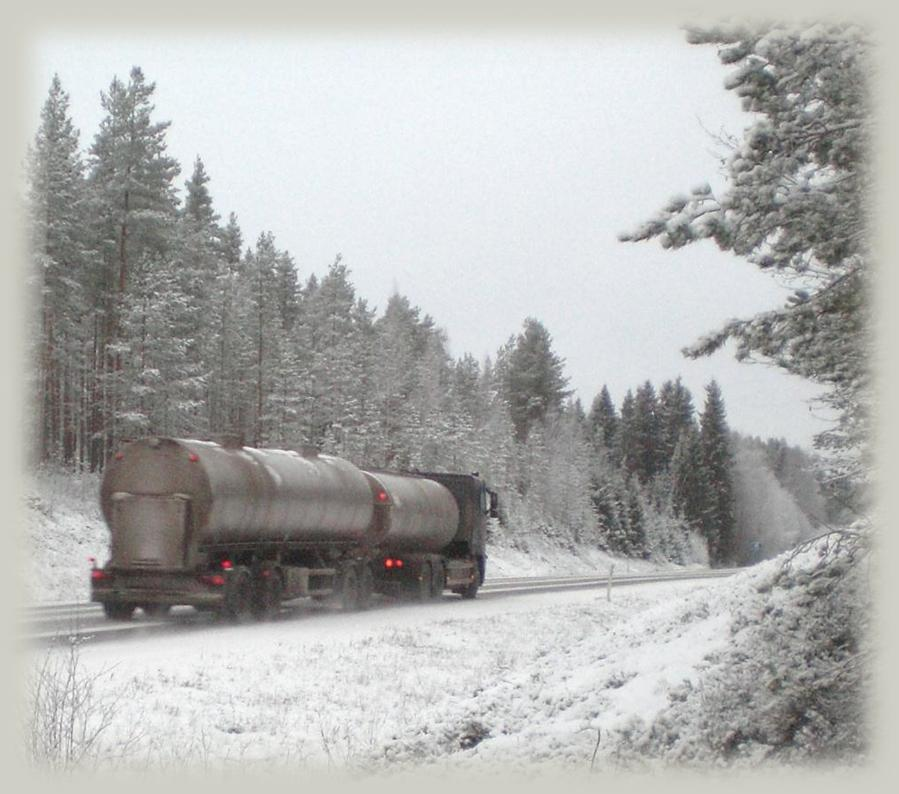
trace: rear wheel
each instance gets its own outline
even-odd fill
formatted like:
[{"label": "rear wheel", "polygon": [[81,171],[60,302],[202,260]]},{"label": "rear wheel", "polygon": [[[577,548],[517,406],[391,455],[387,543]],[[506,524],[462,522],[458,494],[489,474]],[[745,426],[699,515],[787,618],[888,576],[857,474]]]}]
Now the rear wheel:
[{"label": "rear wheel", "polygon": [[431,599],[437,599],[441,597],[445,586],[446,577],[443,565],[438,563],[434,568],[431,585]]},{"label": "rear wheel", "polygon": [[414,578],[407,582],[407,593],[409,600],[421,602],[427,601],[431,598],[432,592],[432,568],[430,563],[426,562],[421,566],[418,577]]},{"label": "rear wheel", "polygon": [[371,605],[371,602],[374,591],[374,576],[369,564],[364,563],[361,568],[361,574],[359,579],[358,598],[358,608],[362,610],[368,609]]},{"label": "rear wheel", "polygon": [[479,584],[477,579],[458,591],[461,595],[463,599],[470,600],[475,598],[479,588]]},{"label": "rear wheel", "polygon": [[128,603],[104,602],[102,607],[107,618],[113,620],[128,621],[132,618],[136,605]]},{"label": "rear wheel", "polygon": [[252,583],[249,571],[245,568],[238,568],[231,573],[226,584],[225,599],[223,610],[224,617],[233,622],[246,622],[252,614]]},{"label": "rear wheel", "polygon": [[279,612],[282,593],[282,584],[280,574],[276,569],[269,568],[263,570],[257,580],[253,599],[252,610],[253,616],[260,620],[265,620],[273,618]]},{"label": "rear wheel", "polygon": [[360,598],[359,579],[354,566],[348,564],[341,575],[339,602],[341,608],[345,611],[351,611],[359,608]]}]

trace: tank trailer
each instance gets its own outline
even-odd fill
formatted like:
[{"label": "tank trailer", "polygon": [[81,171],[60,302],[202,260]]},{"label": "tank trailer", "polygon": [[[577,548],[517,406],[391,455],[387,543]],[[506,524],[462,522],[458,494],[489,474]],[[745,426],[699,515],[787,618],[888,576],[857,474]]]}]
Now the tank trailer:
[{"label": "tank trailer", "polygon": [[310,451],[260,449],[205,441],[152,437],[126,444],[109,462],[101,484],[101,508],[110,532],[110,557],[106,565],[91,570],[91,600],[102,604],[109,619],[129,620],[138,607],[150,615],[163,615],[175,604],[220,613],[233,620],[273,616],[283,602],[302,597],[335,600],[345,609],[365,609],[375,592],[425,601],[448,591],[473,599],[485,576],[486,520],[497,513],[497,495],[475,474],[367,472],[342,459]]}]

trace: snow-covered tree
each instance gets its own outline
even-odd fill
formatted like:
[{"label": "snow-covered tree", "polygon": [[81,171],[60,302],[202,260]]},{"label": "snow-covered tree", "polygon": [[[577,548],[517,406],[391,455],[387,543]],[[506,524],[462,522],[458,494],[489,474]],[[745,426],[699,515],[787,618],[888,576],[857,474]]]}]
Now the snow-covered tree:
[{"label": "snow-covered tree", "polygon": [[666,381],[660,389],[658,401],[658,418],[659,430],[658,463],[659,469],[667,469],[674,454],[675,448],[682,433],[694,423],[694,408],[692,402],[692,396],[688,388],[682,384],[680,376],[674,381]]},{"label": "snow-covered tree", "polygon": [[717,384],[713,379],[706,388],[706,400],[700,419],[700,443],[703,465],[708,484],[706,529],[710,558],[714,564],[727,564],[733,561],[734,554],[733,543],[734,513],[732,476],[733,454],[730,448],[730,435],[723,400]]},{"label": "snow-covered tree", "polygon": [[737,342],[737,358],[756,356],[829,387],[826,400],[838,413],[838,423],[815,440],[820,448],[839,451],[850,458],[841,469],[842,476],[858,479],[865,471],[870,406],[868,286],[871,256],[866,218],[873,192],[868,154],[872,120],[868,95],[869,47],[867,32],[851,23],[820,22],[803,26],[784,24],[719,26],[689,31],[689,42],[716,46],[722,63],[734,66],[725,85],[741,98],[744,109],[754,114],[741,142],[732,142],[724,164],[729,182],[719,196],[706,184],[670,201],[658,216],[621,239],[630,240],[658,239],[665,248],[676,248],[705,238],[792,283],[796,290],[786,305],[743,320],[734,320],[685,351],[693,357],[717,351],[730,338]]},{"label": "snow-covered tree", "polygon": [[138,291],[156,288],[165,277],[158,272],[170,265],[174,241],[177,200],[174,181],[180,169],[176,161],[167,155],[165,135],[170,123],[152,121],[154,84],[146,81],[140,68],[133,67],[127,85],[115,77],[106,93],[100,94],[105,115],[89,152],[89,200],[90,232],[95,253],[93,261],[92,297],[98,322],[95,366],[97,371],[91,426],[92,439],[91,468],[101,467],[120,438],[147,431],[147,383],[132,389],[140,377],[146,381],[147,356],[140,343],[147,338],[142,312],[154,296]]},{"label": "snow-covered tree", "polygon": [[787,489],[781,485],[770,466],[762,448],[742,441],[737,441],[734,457],[733,479],[735,524],[734,529],[734,555],[738,564],[750,564],[775,556],[814,534],[813,524]]},{"label": "snow-covered tree", "polygon": [[617,446],[617,440],[619,419],[616,409],[606,385],[603,385],[601,391],[594,399],[587,419],[589,427],[594,439],[601,442],[610,455]]},{"label": "snow-covered tree", "polygon": [[38,312],[37,325],[31,337],[34,347],[33,391],[37,408],[35,419],[35,456],[42,461],[56,457],[68,464],[74,464],[85,453],[86,437],[84,394],[90,383],[91,367],[89,297],[86,293],[85,208],[84,168],[79,150],[78,132],[74,129],[69,110],[69,96],[63,89],[58,76],[54,76],[41,115],[41,121],[28,157],[28,216],[32,275]]},{"label": "snow-covered tree", "polygon": [[560,408],[563,400],[570,392],[566,388],[569,379],[563,375],[564,361],[552,350],[552,338],[544,325],[534,318],[526,318],[523,330],[518,336],[508,361],[507,389],[510,411],[518,439],[525,440],[533,424],[543,420],[551,410]]}]

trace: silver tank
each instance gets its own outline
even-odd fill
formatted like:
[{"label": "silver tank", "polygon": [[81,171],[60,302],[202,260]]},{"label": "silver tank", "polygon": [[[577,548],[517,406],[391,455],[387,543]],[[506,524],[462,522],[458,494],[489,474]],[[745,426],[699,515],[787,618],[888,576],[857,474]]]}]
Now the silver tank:
[{"label": "silver tank", "polygon": [[379,472],[365,472],[374,481],[376,498],[380,487],[387,496],[377,500],[388,504],[389,518],[381,529],[382,533],[375,541],[378,546],[397,551],[438,552],[452,541],[457,531],[459,520],[459,510],[455,499],[447,488],[437,482],[420,477]]},{"label": "silver tank", "polygon": [[191,546],[227,542],[289,541],[309,542],[364,541],[373,516],[372,490],[365,475],[349,462],[326,455],[303,456],[299,452],[223,446],[209,442],[163,438],[149,438],[129,444],[108,464],[101,486],[101,506],[115,543],[118,522],[125,529],[130,523],[120,505],[143,503],[143,512],[154,496],[187,503],[193,529]]}]

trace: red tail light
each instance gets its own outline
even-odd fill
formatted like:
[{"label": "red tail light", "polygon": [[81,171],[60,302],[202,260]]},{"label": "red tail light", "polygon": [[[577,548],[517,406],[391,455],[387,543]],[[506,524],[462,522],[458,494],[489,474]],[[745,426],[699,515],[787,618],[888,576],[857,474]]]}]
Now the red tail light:
[{"label": "red tail light", "polygon": [[384,567],[388,569],[395,568],[403,568],[403,560],[398,558],[386,558],[384,562]]},{"label": "red tail light", "polygon": [[188,457],[190,462],[198,462],[199,460],[199,456],[195,453],[191,452]]},{"label": "red tail light", "polygon": [[91,572],[91,581],[100,581],[105,579],[110,578],[110,574],[105,571],[101,569],[93,569]]},{"label": "red tail light", "polygon": [[390,558],[386,558],[384,562],[384,567],[388,569],[393,568],[394,564],[394,560]]},{"label": "red tail light", "polygon": [[383,503],[388,500],[388,495],[385,490],[380,490],[377,495],[377,501]]},{"label": "red tail light", "polygon": [[233,563],[229,560],[223,560],[221,563],[221,568],[224,570],[231,570],[233,567]]},{"label": "red tail light", "polygon": [[214,574],[212,575],[201,576],[200,579],[204,583],[215,586],[223,586],[225,583],[225,577],[220,574]]},{"label": "red tail light", "polygon": [[397,568],[402,568],[403,566],[403,560],[401,559],[395,559],[395,564]]}]

